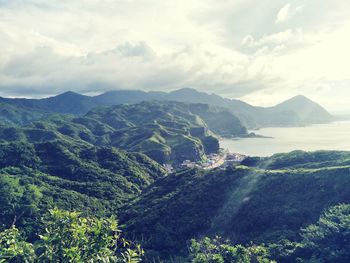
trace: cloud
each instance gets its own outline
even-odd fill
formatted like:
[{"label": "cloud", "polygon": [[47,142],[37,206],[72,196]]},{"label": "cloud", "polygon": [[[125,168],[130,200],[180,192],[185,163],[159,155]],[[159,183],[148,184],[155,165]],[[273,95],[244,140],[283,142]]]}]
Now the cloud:
[{"label": "cloud", "polygon": [[[12,95],[34,92],[36,94],[46,87],[51,93],[55,93],[70,89],[82,92],[93,92],[97,89],[101,92],[115,88],[122,88],[154,90],[162,90],[178,88],[185,86],[191,86],[214,92],[219,86],[221,90],[230,91],[230,95],[240,96],[252,90],[263,86],[259,82],[268,77],[263,70],[263,65],[253,65],[248,56],[214,45],[205,45],[189,46],[181,50],[158,56],[145,42],[131,44],[127,43],[121,44],[110,50],[90,53],[84,56],[66,56],[58,53],[48,47],[39,47],[26,54],[14,56],[4,65],[0,75],[0,81],[2,85],[2,91],[8,92],[12,91]],[[249,82],[255,83],[253,87]]]},{"label": "cloud", "polygon": [[[38,0],[0,0],[0,96],[23,96],[32,97],[50,95],[69,90],[85,93],[97,93],[116,88],[130,89],[165,90],[191,86],[204,91],[215,92],[230,97],[243,97],[255,102],[265,94],[268,100],[275,101],[286,95],[317,93],[321,99],[332,92],[342,98],[349,94],[343,86],[350,85],[348,78],[350,65],[348,55],[350,20],[350,13],[347,2],[343,0],[324,1],[310,0],[305,5],[303,0],[288,1],[252,0],[220,1],[209,0],[177,1],[143,0],[54,0],[50,1]],[[336,83],[344,83],[340,89]]]},{"label": "cloud", "polygon": [[294,7],[289,3],[288,3],[282,7],[279,11],[276,18],[275,23],[277,24],[286,22],[302,11],[304,7],[303,5],[295,6]]},{"label": "cloud", "polygon": [[309,35],[305,35],[303,29],[299,28],[295,29],[289,29],[268,35],[265,35],[258,39],[256,39],[250,35],[245,36],[242,41],[241,44],[243,48],[247,48],[253,50],[264,48],[281,48],[282,46],[290,48],[295,48],[300,46],[305,47],[306,45],[314,43],[315,39]]}]

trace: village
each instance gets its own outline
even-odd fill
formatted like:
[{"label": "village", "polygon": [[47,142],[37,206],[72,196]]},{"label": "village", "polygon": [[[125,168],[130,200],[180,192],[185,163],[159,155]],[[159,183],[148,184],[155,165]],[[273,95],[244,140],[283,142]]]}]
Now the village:
[{"label": "village", "polygon": [[174,171],[175,170],[185,168],[195,168],[193,167],[201,168],[205,170],[208,170],[220,167],[225,167],[229,165],[232,165],[241,163],[247,156],[237,153],[232,153],[227,150],[225,150],[221,148],[218,154],[213,154],[207,155],[207,159],[204,161],[198,162],[194,162],[190,160],[185,160],[179,165],[175,167],[169,164],[165,164],[163,165],[166,170],[170,173]]}]

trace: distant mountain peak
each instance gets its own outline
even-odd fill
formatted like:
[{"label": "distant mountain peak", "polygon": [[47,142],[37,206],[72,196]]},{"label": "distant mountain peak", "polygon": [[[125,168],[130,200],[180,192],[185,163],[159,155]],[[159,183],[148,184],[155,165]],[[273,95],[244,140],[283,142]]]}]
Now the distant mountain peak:
[{"label": "distant mountain peak", "polygon": [[85,95],[82,95],[73,91],[69,91],[65,92],[55,96],[56,97],[82,97]]},{"label": "distant mountain peak", "polygon": [[307,105],[312,105],[316,106],[317,105],[319,107],[323,107],[314,101],[303,95],[297,95],[287,100],[282,102],[275,106],[276,107],[283,107],[288,105],[290,108],[290,106],[297,107],[301,106],[303,107]]},{"label": "distant mountain peak", "polygon": [[300,95],[297,95],[293,97],[286,101],[293,101],[291,100],[300,101],[313,101],[307,97],[303,95],[299,94]]},{"label": "distant mountain peak", "polygon": [[199,91],[193,88],[189,87],[183,87],[185,88],[181,88],[170,92],[171,93],[199,93]]}]

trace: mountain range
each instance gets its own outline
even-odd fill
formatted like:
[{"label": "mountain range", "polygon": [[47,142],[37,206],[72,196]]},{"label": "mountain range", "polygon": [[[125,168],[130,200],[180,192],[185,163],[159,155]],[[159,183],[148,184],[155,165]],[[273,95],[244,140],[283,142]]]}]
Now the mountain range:
[{"label": "mountain range", "polygon": [[[34,118],[38,118],[50,112],[80,115],[85,114],[92,109],[98,106],[105,106],[123,104],[132,104],[144,101],[175,101],[193,103],[200,103],[214,106],[224,108],[232,114],[236,116],[246,128],[251,129],[273,126],[301,126],[318,123],[326,123],[336,119],[320,105],[301,95],[292,98],[273,107],[256,107],[239,100],[224,98],[218,95],[201,92],[191,88],[184,88],[170,92],[148,92],[137,90],[118,90],[107,92],[97,96],[88,96],[69,91],[59,95],[52,97],[40,99],[22,99],[0,98],[0,109],[8,105],[16,108],[6,109],[7,113],[2,118],[7,123],[25,123]],[[32,116],[28,116],[28,109],[34,112]]]}]

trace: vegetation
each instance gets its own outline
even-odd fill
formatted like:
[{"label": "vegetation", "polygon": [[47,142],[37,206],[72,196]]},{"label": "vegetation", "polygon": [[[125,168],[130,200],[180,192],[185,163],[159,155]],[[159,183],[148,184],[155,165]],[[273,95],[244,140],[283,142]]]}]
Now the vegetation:
[{"label": "vegetation", "polygon": [[98,147],[65,138],[65,139],[34,143],[24,141],[0,143],[0,156],[4,156],[0,160],[0,187],[2,194],[0,198],[0,227],[8,227],[15,221],[18,226],[24,227],[29,235],[38,225],[37,221],[38,215],[49,208],[57,207],[68,210],[72,209],[90,214],[109,215],[117,212],[118,208],[126,202],[137,195],[146,187],[158,178],[165,176],[165,172],[161,166],[144,155],[137,153],[129,153],[114,148]]},{"label": "vegetation", "polygon": [[191,241],[190,254],[190,258],[191,262],[196,263],[235,263],[233,262],[246,263],[254,262],[261,263],[269,263],[276,262],[269,259],[269,253],[267,248],[263,246],[258,246],[252,245],[248,247],[245,247],[241,245],[232,245],[227,241],[223,241],[220,237],[216,237],[213,239],[206,237],[199,241],[192,239]]},{"label": "vegetation", "polygon": [[[56,116],[40,121],[36,121],[30,125],[30,129],[48,133],[53,133],[66,136],[98,146],[112,146],[133,152],[141,152],[160,163],[180,163],[185,160],[201,161],[206,158],[205,154],[218,152],[219,148],[218,138],[209,130],[206,123],[197,115],[192,113],[189,105],[180,103],[170,102],[165,103],[155,102],[145,102],[132,105],[120,105],[109,107],[103,107],[92,110],[83,117],[65,116]],[[233,132],[233,128],[228,131],[223,128],[221,129],[226,132]],[[232,123],[229,127],[235,127],[236,123]],[[220,112],[216,113],[212,111],[214,115],[220,115]]]},{"label": "vegetation", "polygon": [[15,126],[20,125],[24,125],[28,124],[33,121],[47,116],[49,115],[47,112],[39,110],[29,108],[25,107],[18,107],[15,105],[10,104],[12,103],[7,103],[1,102],[1,97],[0,100],[0,124],[2,125]]},{"label": "vegetation", "polygon": [[63,211],[58,209],[52,209],[42,222],[44,228],[43,232],[38,234],[39,239],[32,243],[25,241],[19,230],[14,226],[0,233],[0,262],[102,262],[120,262],[135,263],[140,261],[143,252],[139,245],[134,245],[129,241],[123,238],[118,228],[118,224],[115,218],[82,217],[80,213]]},{"label": "vegetation", "polygon": [[294,151],[287,154],[274,154],[273,156],[266,158],[253,157],[249,157],[242,162],[243,166],[244,165],[266,169],[270,169],[274,170],[278,169],[282,169],[315,168],[313,169],[322,168],[337,167],[350,165],[350,156],[349,152],[339,151],[320,151],[312,152],[298,151]]},{"label": "vegetation", "polygon": [[350,205],[340,204],[341,205],[334,206],[326,210],[315,224],[310,225],[302,230],[301,235],[302,236],[301,247],[308,252],[309,257],[314,261],[323,262],[349,262],[350,258],[350,245],[349,241],[350,233]]},{"label": "vegetation", "polygon": [[243,166],[232,168],[205,171],[193,169],[179,172],[156,181],[151,188],[146,189],[128,205],[121,209],[120,218],[125,227],[127,233],[136,237],[147,237],[143,243],[146,252],[151,253],[157,252],[166,257],[175,253],[186,254],[186,241],[199,235],[217,235],[231,239],[234,243],[247,245],[251,242],[258,244],[277,243],[286,240],[293,242],[300,241],[299,229],[315,222],[325,208],[341,203],[350,203],[350,195],[348,190],[350,186],[349,165],[335,167],[307,168],[268,170]]}]

